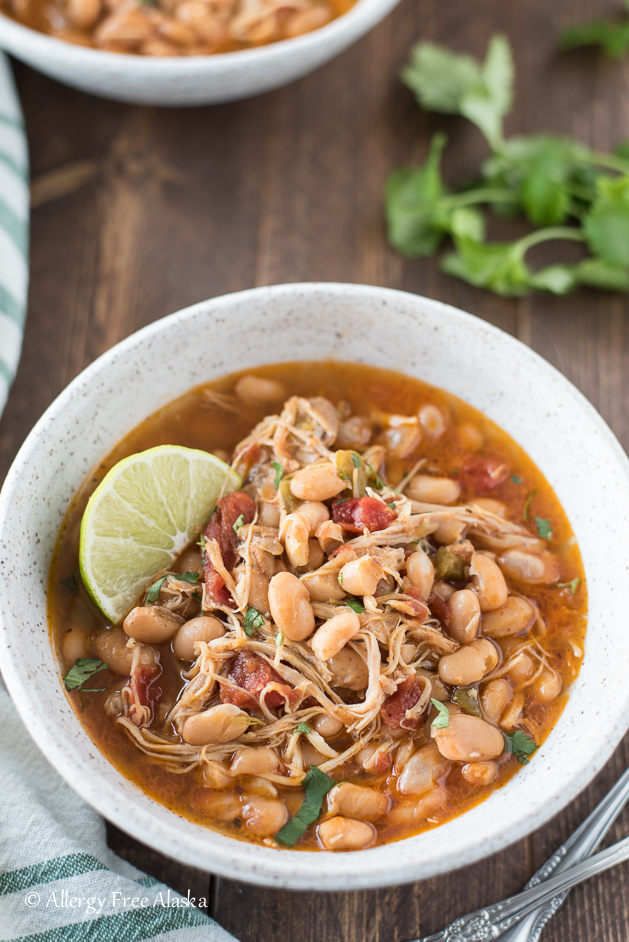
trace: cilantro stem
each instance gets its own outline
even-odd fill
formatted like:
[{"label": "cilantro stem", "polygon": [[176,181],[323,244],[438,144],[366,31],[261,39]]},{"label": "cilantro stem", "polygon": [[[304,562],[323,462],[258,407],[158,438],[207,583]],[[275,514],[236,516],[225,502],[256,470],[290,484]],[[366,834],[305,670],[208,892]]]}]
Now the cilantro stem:
[{"label": "cilantro stem", "polygon": [[589,163],[596,165],[625,174],[629,174],[629,162],[618,156],[613,154],[607,154],[599,152],[590,152],[588,156],[584,156],[584,163]]},{"label": "cilantro stem", "polygon": [[442,199],[441,205],[447,210],[477,203],[508,202],[519,203],[519,197],[511,191],[507,189],[489,188],[484,189],[480,188],[467,191],[457,194],[453,194]]},{"label": "cilantro stem", "polygon": [[523,252],[527,251],[534,246],[543,242],[553,240],[569,240],[581,242],[585,241],[584,235],[577,229],[573,227],[563,226],[556,226],[543,229],[533,232],[518,241]]}]

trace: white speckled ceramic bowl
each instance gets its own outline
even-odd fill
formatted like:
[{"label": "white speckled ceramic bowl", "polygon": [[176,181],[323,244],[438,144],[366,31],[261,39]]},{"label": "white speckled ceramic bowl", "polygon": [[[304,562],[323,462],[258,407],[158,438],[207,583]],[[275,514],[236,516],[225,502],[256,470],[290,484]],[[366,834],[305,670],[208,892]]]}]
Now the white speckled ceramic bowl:
[{"label": "white speckled ceramic bowl", "polygon": [[[541,826],[578,794],[608,759],[629,724],[629,688],[625,680],[629,656],[627,559],[629,555],[629,462],[610,430],[584,397],[554,369],[518,341],[470,315],[428,299],[376,287],[328,284],[267,286],[203,302],[157,322],[128,338],[93,363],[58,397],[31,432],[15,461],[0,494],[0,651],[4,676],[16,706],[50,762],[75,790],[107,818],[139,840],[183,862],[241,880],[296,889],[347,890],[414,880],[477,861]],[[121,776],[96,749],[68,704],[49,641],[46,620],[46,582],[56,535],[73,494],[99,460],[143,418],[192,386],[235,370],[280,361],[331,357],[370,363],[415,375],[464,398],[505,428],[525,449],[552,483],[571,521],[581,547],[589,589],[590,619],[585,662],[562,717],[531,763],[478,807],[434,830],[397,843],[358,852],[317,855],[254,846],[199,827],[154,802]]]},{"label": "white speckled ceramic bowl", "polygon": [[205,56],[159,57],[124,55],[74,45],[28,28],[0,14],[0,47],[40,71],[68,85],[99,96],[130,103],[169,106],[203,105],[246,98],[278,88],[310,73],[333,58],[364,35],[386,16],[401,0],[359,0],[350,11],[322,28],[299,37],[248,50]]}]

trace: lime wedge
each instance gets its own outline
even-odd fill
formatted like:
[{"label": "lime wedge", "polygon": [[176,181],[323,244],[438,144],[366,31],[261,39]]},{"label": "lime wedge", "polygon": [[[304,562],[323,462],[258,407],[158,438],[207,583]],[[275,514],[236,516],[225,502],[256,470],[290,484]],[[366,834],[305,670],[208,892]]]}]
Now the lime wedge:
[{"label": "lime wedge", "polygon": [[111,623],[116,624],[122,620],[159,571],[169,568],[188,543],[196,538],[222,494],[231,492],[241,486],[241,479],[229,466],[212,454],[179,446],[164,445],[127,457],[112,468],[90,498],[81,523],[79,562],[83,582],[93,599]]}]

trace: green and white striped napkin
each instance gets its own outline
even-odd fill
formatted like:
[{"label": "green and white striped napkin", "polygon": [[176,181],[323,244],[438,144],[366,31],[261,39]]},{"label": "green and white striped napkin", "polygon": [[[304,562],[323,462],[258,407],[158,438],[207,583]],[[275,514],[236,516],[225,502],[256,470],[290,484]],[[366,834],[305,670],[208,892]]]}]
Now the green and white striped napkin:
[{"label": "green and white striped napkin", "polygon": [[17,367],[21,349],[26,309],[28,278],[28,233],[29,209],[28,158],[21,111],[7,59],[0,52],[0,416],[3,410]]},{"label": "green and white striped napkin", "polygon": [[30,738],[0,680],[0,942],[166,942],[234,942],[234,938],[194,906],[195,899],[181,896],[116,856],[106,845],[104,821],[71,790],[49,765]]},{"label": "green and white striped napkin", "polygon": [[[18,716],[0,678],[0,942],[180,942],[234,942],[234,938],[193,905],[194,900],[182,896],[117,857],[107,848],[104,821],[65,784],[38,750]],[[7,59],[0,52],[0,415],[18,364],[25,318],[28,278],[28,159],[21,112]]]}]

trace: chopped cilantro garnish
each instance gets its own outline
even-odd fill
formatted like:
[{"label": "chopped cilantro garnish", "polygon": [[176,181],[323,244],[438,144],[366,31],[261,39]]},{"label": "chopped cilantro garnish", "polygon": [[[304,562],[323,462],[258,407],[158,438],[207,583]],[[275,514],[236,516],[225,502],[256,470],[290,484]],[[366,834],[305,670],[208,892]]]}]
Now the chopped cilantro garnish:
[{"label": "chopped cilantro garnish", "polygon": [[523,765],[528,764],[529,760],[527,757],[533,753],[538,747],[534,740],[526,733],[518,730],[511,735],[503,733],[505,744],[504,752],[508,754],[513,754],[517,761]]},{"label": "chopped cilantro garnish", "polygon": [[557,583],[556,586],[562,589],[567,588],[570,590],[570,594],[574,595],[578,588],[581,582],[581,577],[576,577],[569,582],[563,583]]},{"label": "chopped cilantro garnish", "polygon": [[350,596],[344,600],[345,604],[352,609],[355,613],[359,614],[365,611],[364,605],[360,603],[360,601],[354,597]]},{"label": "chopped cilantro garnish", "polygon": [[553,533],[551,525],[549,520],[547,519],[536,516],[535,519],[538,532],[539,536],[544,539],[548,540],[552,540]]},{"label": "chopped cilantro garnish", "polygon": [[523,518],[524,522],[528,522],[528,517],[531,504],[533,499],[537,493],[537,489],[535,488],[528,495],[526,500],[523,514]]},{"label": "chopped cilantro garnish", "polygon": [[250,606],[245,613],[244,626],[244,632],[252,638],[254,629],[262,627],[264,623],[264,618],[256,609]]},{"label": "chopped cilantro garnish", "polygon": [[338,575],[338,581],[342,588],[343,584],[343,577],[342,572],[339,572]]},{"label": "chopped cilantro garnish", "polygon": [[392,510],[395,510],[395,503],[393,502],[386,502],[387,506]]},{"label": "chopped cilantro garnish", "polygon": [[280,630],[277,635],[275,639],[275,642],[277,646],[281,646],[283,644],[284,640],[284,634],[282,630]]},{"label": "chopped cilantro garnish", "polygon": [[284,470],[282,466],[279,462],[273,461],[272,465],[276,473],[274,483],[275,490],[277,491],[280,483],[284,474]]},{"label": "chopped cilantro garnish", "polygon": [[375,479],[376,487],[381,490],[385,488],[385,484],[382,480],[369,462],[366,462],[366,465],[371,475]]},{"label": "chopped cilantro garnish", "polygon": [[173,577],[179,581],[182,581],[193,584],[198,582],[199,578],[199,572],[186,571],[185,573],[179,574],[174,574]]},{"label": "chopped cilantro garnish", "polygon": [[163,576],[150,586],[146,594],[146,602],[150,604],[157,602],[162,587],[164,583],[169,577],[168,574]]},{"label": "chopped cilantro garnish", "polygon": [[523,482],[522,478],[514,474],[513,473],[510,477],[511,482],[515,484],[522,484]]},{"label": "chopped cilantro garnish", "polygon": [[324,797],[335,786],[335,781],[315,766],[312,766],[302,781],[302,785],[306,790],[306,796],[297,814],[283,826],[276,836],[277,841],[287,847],[292,847],[303,835],[309,826],[319,817]]},{"label": "chopped cilantro garnish", "polygon": [[233,525],[233,529],[236,534],[238,530],[238,529],[244,525],[244,517],[241,513]]},{"label": "chopped cilantro garnish", "polygon": [[308,734],[312,732],[312,729],[308,723],[302,721],[297,725],[296,730],[298,733]]},{"label": "chopped cilantro garnish", "polygon": [[450,714],[448,708],[442,703],[434,698],[431,698],[431,702],[438,712],[438,714],[432,722],[431,727],[435,729],[440,729],[448,727]]},{"label": "chopped cilantro garnish", "polygon": [[74,593],[78,592],[80,583],[80,569],[78,568],[69,575],[69,576],[61,580],[61,583],[65,588]]},{"label": "chopped cilantro garnish", "polygon": [[351,452],[352,461],[353,461],[355,467],[358,469],[361,467],[361,462],[359,457],[355,452]]},{"label": "chopped cilantro garnish", "polygon": [[[93,675],[101,671],[109,668],[109,665],[97,658],[79,658],[63,679],[66,689],[70,690],[78,688]],[[95,691],[85,691],[89,693]]]}]

